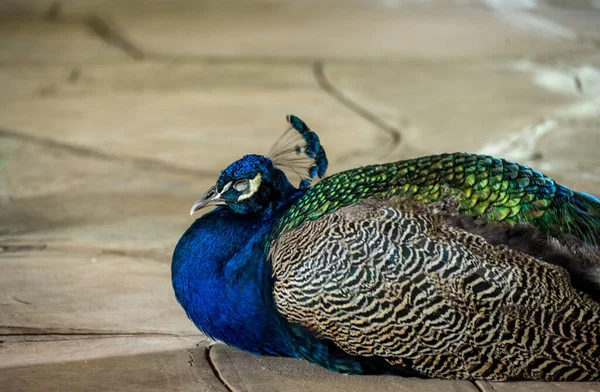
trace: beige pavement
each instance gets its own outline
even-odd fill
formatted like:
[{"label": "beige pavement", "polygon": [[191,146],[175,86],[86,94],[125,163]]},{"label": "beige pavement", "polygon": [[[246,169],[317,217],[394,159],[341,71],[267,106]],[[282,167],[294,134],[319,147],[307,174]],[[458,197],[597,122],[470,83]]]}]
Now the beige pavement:
[{"label": "beige pavement", "polygon": [[260,358],[211,342],[196,330],[175,301],[170,284],[170,255],[177,240],[191,222],[187,214],[193,201],[214,182],[220,170],[246,153],[264,153],[285,128],[284,115],[297,114],[319,133],[331,161],[329,174],[359,165],[446,151],[486,152],[530,165],[577,189],[600,194],[600,44],[600,5],[597,1],[437,0],[216,1],[164,0],[4,0],[0,2],[0,215],[0,390],[17,391],[165,391],[529,391],[600,391],[600,383],[481,383],[337,375],[296,359]]}]

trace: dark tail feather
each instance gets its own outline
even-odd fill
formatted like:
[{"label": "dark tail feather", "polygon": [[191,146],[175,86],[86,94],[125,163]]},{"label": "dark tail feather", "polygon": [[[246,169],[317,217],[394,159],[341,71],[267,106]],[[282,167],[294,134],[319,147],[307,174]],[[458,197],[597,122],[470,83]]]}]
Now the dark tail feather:
[{"label": "dark tail feather", "polygon": [[563,210],[565,215],[558,223],[566,224],[566,230],[563,229],[563,233],[570,234],[580,239],[584,242],[584,246],[597,247],[600,243],[600,199],[592,195],[581,192],[574,192],[566,202],[566,211]]},{"label": "dark tail feather", "polygon": [[573,287],[587,294],[596,301],[600,303],[600,249],[592,246],[583,246],[583,241],[573,236],[567,234],[561,235],[556,238],[549,237],[537,228],[530,224],[521,224],[514,226],[509,226],[496,223],[484,223],[471,216],[461,215],[453,215],[446,218],[450,225],[484,237],[491,245],[504,245],[516,250],[526,253],[536,258],[564,268],[569,274]]},{"label": "dark tail feather", "polygon": [[563,215],[559,221],[565,223],[561,234],[557,233],[555,236],[562,249],[545,256],[546,261],[559,265],[567,270],[575,287],[591,295],[596,301],[600,302],[600,198],[583,192],[573,192],[567,199],[559,201],[559,206],[562,202],[566,206],[563,210]]}]

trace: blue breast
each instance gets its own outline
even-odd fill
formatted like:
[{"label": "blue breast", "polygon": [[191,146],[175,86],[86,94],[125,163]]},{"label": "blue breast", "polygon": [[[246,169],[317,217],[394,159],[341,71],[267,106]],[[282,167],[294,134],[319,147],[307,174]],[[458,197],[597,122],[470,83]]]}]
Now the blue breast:
[{"label": "blue breast", "polygon": [[265,257],[264,246],[271,227],[271,220],[259,220],[236,214],[226,208],[220,207],[196,220],[181,238],[173,253],[172,272],[172,282],[176,297],[185,310],[188,316],[202,332],[214,339],[253,353],[260,354],[295,356],[291,344],[289,335],[276,310],[271,295],[270,268]]}]

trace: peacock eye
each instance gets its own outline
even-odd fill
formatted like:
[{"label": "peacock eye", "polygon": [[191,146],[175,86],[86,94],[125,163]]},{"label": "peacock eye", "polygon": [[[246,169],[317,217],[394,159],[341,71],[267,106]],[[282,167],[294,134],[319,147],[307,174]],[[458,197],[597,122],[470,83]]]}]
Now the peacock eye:
[{"label": "peacock eye", "polygon": [[249,188],[249,181],[246,179],[243,180],[240,180],[236,182],[233,186],[234,189],[240,192],[242,192]]}]

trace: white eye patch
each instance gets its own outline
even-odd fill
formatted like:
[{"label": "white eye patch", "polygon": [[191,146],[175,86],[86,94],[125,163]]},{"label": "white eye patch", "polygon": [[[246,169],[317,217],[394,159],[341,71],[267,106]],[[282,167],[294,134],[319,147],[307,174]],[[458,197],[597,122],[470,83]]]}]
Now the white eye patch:
[{"label": "white eye patch", "polygon": [[233,187],[234,189],[240,192],[244,192],[250,185],[250,181],[248,180],[242,180],[237,182],[233,185]]},{"label": "white eye patch", "polygon": [[241,182],[239,184],[243,189],[237,189],[238,182],[234,185],[234,189],[244,193],[238,198],[238,202],[249,198],[255,194],[259,188],[262,180],[262,177],[260,173],[258,173],[254,179]]}]

